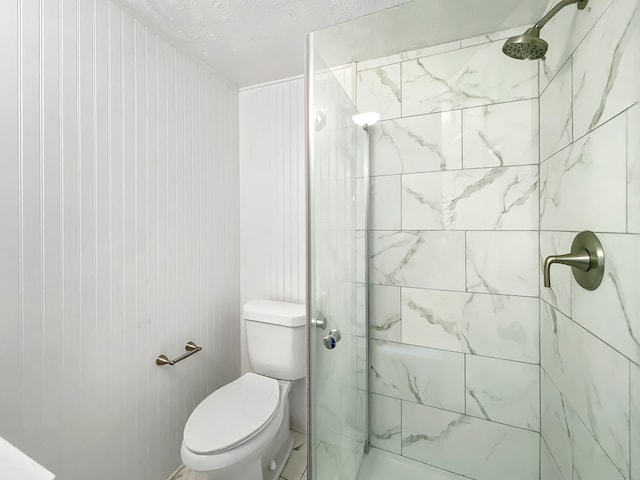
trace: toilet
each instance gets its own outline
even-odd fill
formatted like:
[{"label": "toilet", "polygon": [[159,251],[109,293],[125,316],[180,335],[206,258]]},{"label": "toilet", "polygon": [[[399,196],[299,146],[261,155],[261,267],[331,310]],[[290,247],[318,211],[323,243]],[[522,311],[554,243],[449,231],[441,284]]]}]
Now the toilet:
[{"label": "toilet", "polygon": [[186,423],[181,448],[181,457],[184,465],[194,471],[207,475],[207,480],[273,480],[278,479],[293,447],[293,435],[289,429],[289,410],[288,395],[292,381],[303,378],[306,372],[305,337],[306,309],[304,305],[267,300],[252,300],[245,304],[243,310],[249,361],[253,371],[212,393],[197,406]]}]

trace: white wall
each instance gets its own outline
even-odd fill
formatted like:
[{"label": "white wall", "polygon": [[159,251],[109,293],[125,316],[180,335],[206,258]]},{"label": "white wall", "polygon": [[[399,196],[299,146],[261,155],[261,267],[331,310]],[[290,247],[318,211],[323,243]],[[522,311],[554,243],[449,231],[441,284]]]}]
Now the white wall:
[{"label": "white wall", "polygon": [[[305,208],[304,185],[305,152],[304,81],[299,78],[243,90],[240,94],[240,157],[241,293],[242,303],[254,298],[266,298],[299,303],[305,303]],[[305,418],[304,381],[297,381],[292,392],[292,425],[304,429]],[[243,330],[242,338],[243,352],[243,372],[248,369]]]},{"label": "white wall", "polygon": [[[59,479],[165,479],[179,464],[179,448],[183,425],[195,405],[207,394],[239,375],[239,229],[237,144],[238,96],[236,89],[207,68],[179,52],[108,0],[17,1],[0,3],[0,43],[3,52],[0,80],[0,230],[0,433],[57,474]],[[173,368],[154,365],[157,354],[178,355],[190,339],[202,345],[205,351]]]}]

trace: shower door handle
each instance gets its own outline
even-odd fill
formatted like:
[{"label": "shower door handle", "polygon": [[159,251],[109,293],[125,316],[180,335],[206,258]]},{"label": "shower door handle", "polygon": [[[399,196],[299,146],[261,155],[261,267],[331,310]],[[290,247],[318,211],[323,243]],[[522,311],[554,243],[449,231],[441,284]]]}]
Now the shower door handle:
[{"label": "shower door handle", "polygon": [[341,333],[337,330],[333,328],[328,335],[323,338],[323,343],[325,347],[330,350],[334,349],[341,340]]}]

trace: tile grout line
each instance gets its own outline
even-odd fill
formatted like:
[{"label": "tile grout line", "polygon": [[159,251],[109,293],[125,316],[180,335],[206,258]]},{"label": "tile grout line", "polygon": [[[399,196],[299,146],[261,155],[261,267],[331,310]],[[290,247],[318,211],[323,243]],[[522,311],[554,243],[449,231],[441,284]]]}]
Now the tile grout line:
[{"label": "tile grout line", "polygon": [[420,403],[404,398],[393,397],[389,395],[381,393],[373,392],[375,395],[386,398],[400,401],[402,405],[405,403],[418,406],[464,416],[474,419],[483,421],[506,427],[520,430],[525,432],[529,432],[535,434],[540,434],[540,432],[536,430],[524,427],[497,421],[492,419],[475,415],[453,410],[447,408],[430,405],[431,404]]},{"label": "tile grout line", "polygon": [[541,298],[540,300],[559,313],[570,320],[572,324],[578,327],[589,335],[608,347],[613,351],[618,354],[622,357],[627,360],[632,364],[640,366],[640,363],[637,363],[626,354],[621,351],[609,343],[604,339],[600,337],[582,325],[571,316],[567,315],[551,304],[544,299]]},{"label": "tile grout line", "polygon": [[[608,459],[614,469],[619,472],[622,477],[627,478],[624,474],[613,460],[610,455],[607,449],[605,449],[601,442],[597,437],[597,436],[588,425],[589,422],[585,422],[564,393],[556,381],[546,369],[542,368],[547,379],[557,391],[563,403],[569,407],[572,415],[572,423],[571,427],[574,431],[576,419],[581,422],[582,425],[600,449],[602,454]],[[571,438],[571,459],[572,471],[573,471],[574,462],[573,453],[574,455],[573,442],[573,435]],[[627,362],[629,367],[630,362]]]}]

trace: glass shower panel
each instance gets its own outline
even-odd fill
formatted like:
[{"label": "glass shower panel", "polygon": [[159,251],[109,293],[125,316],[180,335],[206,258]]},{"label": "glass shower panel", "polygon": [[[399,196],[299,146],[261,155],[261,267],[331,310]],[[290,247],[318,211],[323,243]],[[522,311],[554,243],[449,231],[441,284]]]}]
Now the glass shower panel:
[{"label": "glass shower panel", "polygon": [[[358,337],[358,298],[362,298],[358,283],[363,284],[364,266],[364,232],[355,230],[358,223],[355,198],[357,192],[358,158],[358,141],[363,139],[363,132],[352,123],[351,118],[356,111],[352,100],[347,94],[330,69],[326,68],[318,54],[313,54],[313,99],[310,106],[315,125],[310,134],[311,164],[310,178],[311,240],[310,246],[311,314],[320,321],[326,319],[326,328],[311,326],[310,343],[311,364],[313,372],[310,385],[312,402],[310,419],[312,464],[310,472],[313,479],[355,479],[364,451],[367,406],[365,389],[366,379],[365,364],[366,344],[362,331]],[[323,340],[335,330],[339,332],[339,341],[332,347],[331,339]]]},{"label": "glass shower panel", "polygon": [[[420,0],[314,33],[309,89],[312,125],[315,113],[318,125],[310,133],[310,236],[312,260],[310,293],[313,313],[328,320],[326,330],[312,328],[310,370],[311,480],[441,479],[535,480],[539,479],[540,411],[539,259],[540,217],[539,66],[531,62],[517,62],[501,53],[505,38],[542,16],[545,3],[497,1],[471,9],[469,3]],[[351,123],[354,99],[359,112],[378,112],[382,119],[370,128],[371,170],[368,180],[358,168],[363,159],[364,131]],[[326,351],[321,340],[334,328],[343,332],[338,348]],[[364,456],[368,416],[371,420],[370,453]],[[366,282],[365,243],[368,239],[369,286]],[[340,65],[357,63],[348,77]],[[370,209],[356,199],[369,197]],[[367,296],[370,316],[364,316]],[[367,399],[367,372],[371,388]]]}]

